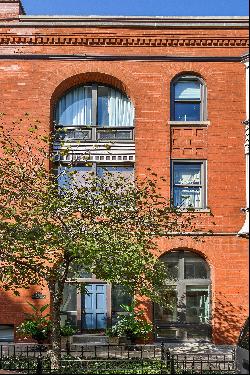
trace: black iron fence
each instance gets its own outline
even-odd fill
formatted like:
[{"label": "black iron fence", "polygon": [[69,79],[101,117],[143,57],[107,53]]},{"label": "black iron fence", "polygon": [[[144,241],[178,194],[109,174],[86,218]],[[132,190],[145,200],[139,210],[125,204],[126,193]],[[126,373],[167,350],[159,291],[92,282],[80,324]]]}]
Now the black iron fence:
[{"label": "black iron fence", "polygon": [[217,355],[209,353],[196,354],[192,353],[180,354],[173,354],[163,343],[160,347],[151,345],[136,346],[96,345],[80,345],[76,348],[72,347],[67,350],[62,352],[62,358],[57,369],[53,368],[50,358],[49,348],[45,346],[33,345],[0,345],[0,369],[4,370],[13,371],[20,374],[34,374],[38,375],[47,374],[224,374],[236,374],[234,353]]}]

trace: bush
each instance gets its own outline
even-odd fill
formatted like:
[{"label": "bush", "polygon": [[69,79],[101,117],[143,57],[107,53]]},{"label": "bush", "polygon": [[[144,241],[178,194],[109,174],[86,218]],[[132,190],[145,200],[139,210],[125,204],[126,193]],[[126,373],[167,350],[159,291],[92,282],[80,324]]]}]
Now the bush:
[{"label": "bush", "polygon": [[110,337],[120,337],[125,336],[132,341],[138,338],[145,338],[148,334],[152,332],[153,328],[152,324],[145,321],[143,317],[144,313],[143,311],[135,311],[136,304],[133,302],[130,306],[126,305],[121,305],[121,306],[127,314],[118,316],[118,322],[110,329],[106,330],[106,334]]},{"label": "bush", "polygon": [[74,335],[77,331],[77,330],[70,322],[66,322],[63,326],[60,327],[60,332],[61,336],[65,337]]},{"label": "bush", "polygon": [[45,305],[40,308],[38,308],[35,306],[29,303],[29,304],[32,308],[34,312],[34,314],[26,314],[26,318],[24,322],[20,324],[17,328],[17,333],[18,333],[22,336],[26,336],[31,337],[37,341],[38,343],[42,343],[49,338],[51,327],[50,321],[49,318],[50,314],[43,315],[44,311],[49,307],[49,305]]}]

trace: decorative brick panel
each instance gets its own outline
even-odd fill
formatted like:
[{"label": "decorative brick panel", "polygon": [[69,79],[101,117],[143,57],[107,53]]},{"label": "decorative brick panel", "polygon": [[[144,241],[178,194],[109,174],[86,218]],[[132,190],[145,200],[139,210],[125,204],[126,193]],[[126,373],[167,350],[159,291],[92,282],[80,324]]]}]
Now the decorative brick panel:
[{"label": "decorative brick panel", "polygon": [[199,127],[188,126],[190,127],[185,126],[181,127],[180,126],[176,127],[171,127],[171,157],[174,158],[207,158],[207,149],[208,145],[207,134],[207,127]]}]

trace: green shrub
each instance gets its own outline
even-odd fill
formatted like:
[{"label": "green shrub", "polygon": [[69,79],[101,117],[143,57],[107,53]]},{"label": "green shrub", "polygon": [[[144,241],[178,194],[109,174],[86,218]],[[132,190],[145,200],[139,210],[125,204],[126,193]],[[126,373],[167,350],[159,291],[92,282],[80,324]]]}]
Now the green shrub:
[{"label": "green shrub", "polygon": [[70,322],[66,322],[63,326],[60,327],[60,332],[61,336],[65,337],[74,335],[77,331],[77,330]]},{"label": "green shrub", "polygon": [[138,338],[145,338],[148,334],[152,332],[153,328],[153,324],[149,323],[144,320],[144,311],[135,311],[136,305],[134,301],[131,305],[120,305],[126,313],[126,315],[122,315],[118,316],[118,322],[111,328],[106,330],[106,334],[110,337],[120,337],[125,336],[129,339],[134,340]]},{"label": "green shrub", "polygon": [[18,333],[22,336],[26,336],[31,337],[36,340],[40,343],[41,343],[48,339],[50,334],[51,326],[49,316],[50,318],[50,314],[43,315],[44,311],[49,307],[49,305],[45,305],[40,308],[38,308],[34,305],[29,303],[29,304],[32,308],[34,312],[34,314],[26,314],[26,318],[24,322],[20,324],[17,328],[17,333]]}]

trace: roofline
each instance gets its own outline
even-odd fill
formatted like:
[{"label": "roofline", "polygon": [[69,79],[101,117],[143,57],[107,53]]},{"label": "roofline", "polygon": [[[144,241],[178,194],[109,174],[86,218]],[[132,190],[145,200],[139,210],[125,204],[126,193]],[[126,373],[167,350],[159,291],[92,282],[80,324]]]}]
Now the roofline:
[{"label": "roofline", "polygon": [[158,16],[154,17],[150,16],[100,16],[96,15],[84,16],[70,16],[48,15],[50,16],[42,15],[19,15],[19,23],[12,24],[12,27],[19,26],[40,26],[53,27],[58,26],[75,27],[79,26],[92,27],[130,27],[128,28],[143,27],[160,28],[164,27],[179,28],[248,28],[249,20],[249,16],[194,16],[190,17],[182,16]]}]

